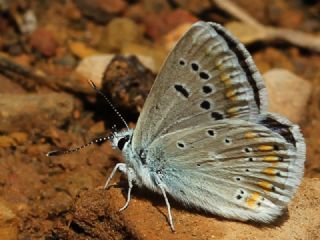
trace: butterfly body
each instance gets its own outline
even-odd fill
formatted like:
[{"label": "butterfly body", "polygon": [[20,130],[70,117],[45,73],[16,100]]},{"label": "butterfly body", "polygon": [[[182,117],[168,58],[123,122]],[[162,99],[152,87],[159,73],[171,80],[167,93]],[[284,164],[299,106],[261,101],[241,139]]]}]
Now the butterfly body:
[{"label": "butterfly body", "polygon": [[262,78],[245,47],[221,26],[214,23],[198,22],[182,37],[168,57],[152,88],[139,118],[136,129],[115,133],[112,139],[113,146],[121,150],[126,161],[117,165],[107,181],[106,187],[117,169],[127,175],[129,184],[128,199],[123,209],[128,206],[133,185],[143,186],[164,196],[168,208],[170,226],[173,227],[170,205],[166,194],[188,206],[198,208],[214,214],[237,220],[251,220],[261,222],[270,222],[280,215],[293,196],[302,178],[305,158],[305,143],[298,126],[279,115],[267,112],[267,96]]}]

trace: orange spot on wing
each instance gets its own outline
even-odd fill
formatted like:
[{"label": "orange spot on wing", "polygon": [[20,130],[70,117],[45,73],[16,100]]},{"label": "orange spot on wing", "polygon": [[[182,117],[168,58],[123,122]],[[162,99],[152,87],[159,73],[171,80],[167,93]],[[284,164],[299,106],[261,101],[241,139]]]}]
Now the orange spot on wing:
[{"label": "orange spot on wing", "polygon": [[263,158],[263,161],[270,162],[275,162],[280,160],[280,158],[276,156],[267,156]]},{"label": "orange spot on wing", "polygon": [[228,109],[227,108],[227,113],[232,114],[238,111],[238,107],[232,107]]},{"label": "orange spot on wing", "polygon": [[274,185],[269,182],[265,181],[261,181],[256,184],[265,190],[270,191],[271,191],[273,187],[273,186]]},{"label": "orange spot on wing", "polygon": [[227,85],[230,85],[231,84],[231,80],[228,74],[221,74],[220,77],[223,82]]},{"label": "orange spot on wing", "polygon": [[226,96],[229,98],[233,97],[236,93],[236,91],[231,89],[232,90],[228,90],[226,93]]},{"label": "orange spot on wing", "polygon": [[260,194],[256,192],[252,193],[247,199],[246,202],[248,206],[252,208],[256,207],[256,203],[259,198],[260,198]]},{"label": "orange spot on wing", "polygon": [[260,145],[259,147],[258,145],[258,150],[261,151],[270,151],[274,150],[274,147],[269,145]]},{"label": "orange spot on wing", "polygon": [[273,168],[272,168],[268,167],[270,168],[265,168],[262,172],[269,175],[276,175],[276,170]]},{"label": "orange spot on wing", "polygon": [[256,137],[258,135],[256,133],[252,132],[248,132],[246,133],[245,134],[245,138],[249,139],[252,138]]}]

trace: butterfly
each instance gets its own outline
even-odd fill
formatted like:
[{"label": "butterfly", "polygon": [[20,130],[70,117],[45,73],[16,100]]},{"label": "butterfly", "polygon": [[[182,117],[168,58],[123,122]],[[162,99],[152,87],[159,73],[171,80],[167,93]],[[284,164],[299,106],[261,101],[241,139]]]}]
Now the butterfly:
[{"label": "butterfly", "polygon": [[218,23],[200,21],[194,24],[190,28],[178,42],[163,65],[146,100],[135,129],[128,129],[114,133],[110,139],[114,147],[121,151],[126,162],[116,164],[105,184],[106,189],[117,170],[127,175],[128,184],[127,201],[120,210],[124,210],[129,204],[131,197],[131,191],[134,186],[145,187],[164,196],[168,212],[168,219],[171,229],[175,230],[168,196],[185,205],[227,218],[245,221],[249,220],[265,223],[269,223],[281,215],[284,209],[292,198],[303,176],[306,147],[299,127],[282,116],[267,111],[267,93],[261,76],[250,55],[243,45]]}]

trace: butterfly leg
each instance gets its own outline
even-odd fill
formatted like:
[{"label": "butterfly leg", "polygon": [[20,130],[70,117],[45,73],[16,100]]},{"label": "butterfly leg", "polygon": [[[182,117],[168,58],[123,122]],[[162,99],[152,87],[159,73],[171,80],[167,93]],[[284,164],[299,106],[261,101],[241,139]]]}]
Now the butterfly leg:
[{"label": "butterfly leg", "polygon": [[110,181],[111,180],[118,169],[122,172],[126,173],[127,169],[126,164],[122,163],[117,163],[119,164],[116,164],[110,175],[107,180],[105,184],[104,188],[105,190],[108,186]]},{"label": "butterfly leg", "polygon": [[176,231],[175,230],[173,222],[173,218],[171,212],[171,207],[168,199],[166,194],[165,187],[165,186],[160,179],[158,175],[155,176],[155,177],[157,184],[161,191],[166,203],[168,214],[168,218],[169,224],[171,228],[172,231]]},{"label": "butterfly leg", "polygon": [[131,191],[133,187],[133,180],[135,179],[135,175],[133,170],[130,168],[128,168],[127,171],[128,184],[129,186],[127,196],[127,200],[125,204],[122,208],[119,209],[119,213],[120,212],[126,209],[128,206],[131,199]]}]

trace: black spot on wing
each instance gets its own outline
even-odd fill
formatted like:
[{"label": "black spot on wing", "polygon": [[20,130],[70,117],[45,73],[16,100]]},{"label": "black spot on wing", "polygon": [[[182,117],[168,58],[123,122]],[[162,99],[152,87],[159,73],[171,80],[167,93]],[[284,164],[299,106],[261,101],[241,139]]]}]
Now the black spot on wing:
[{"label": "black spot on wing", "polygon": [[192,62],[191,67],[193,71],[198,71],[199,67],[199,65],[195,63],[193,63]]},{"label": "black spot on wing", "polygon": [[175,86],[174,84],[174,88],[177,89],[175,90],[182,94],[185,98],[188,98],[190,94],[187,89],[182,86],[183,85],[176,84]]},{"label": "black spot on wing", "polygon": [[211,115],[212,118],[216,120],[220,120],[223,119],[223,115],[221,113],[217,112],[212,112]]}]

